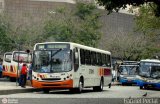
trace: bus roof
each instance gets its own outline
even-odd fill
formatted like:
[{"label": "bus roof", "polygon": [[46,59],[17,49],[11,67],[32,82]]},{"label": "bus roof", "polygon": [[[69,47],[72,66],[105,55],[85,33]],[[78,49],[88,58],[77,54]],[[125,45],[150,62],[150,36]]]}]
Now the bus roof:
[{"label": "bus roof", "polygon": [[151,62],[160,63],[160,60],[156,59],[145,59],[140,61],[141,62]]},{"label": "bus roof", "polygon": [[138,66],[140,65],[131,64],[133,65],[126,64],[124,65],[118,65],[121,66]]},{"label": "bus roof", "polygon": [[23,52],[27,53],[24,51],[14,51],[10,52],[6,52],[3,54],[11,54],[15,52]]},{"label": "bus roof", "polygon": [[[46,44],[57,43],[61,43],[70,44],[74,46],[75,46],[88,50],[93,50],[99,52],[108,53],[106,54],[111,54],[111,52],[104,50],[100,49],[87,46],[76,43],[70,42],[46,42],[42,43],[36,43],[35,46],[39,44]],[[34,48],[35,50],[35,47]]]},{"label": "bus roof", "polygon": [[12,54],[12,52],[6,52],[3,54]]}]

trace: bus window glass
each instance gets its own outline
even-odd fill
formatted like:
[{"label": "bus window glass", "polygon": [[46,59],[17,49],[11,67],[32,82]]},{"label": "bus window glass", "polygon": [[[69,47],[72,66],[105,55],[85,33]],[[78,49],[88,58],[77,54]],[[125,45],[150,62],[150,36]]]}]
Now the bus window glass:
[{"label": "bus window glass", "polygon": [[107,59],[106,63],[109,68],[111,65],[111,56],[109,55],[107,55],[107,56],[106,60]]},{"label": "bus window glass", "polygon": [[138,73],[138,65],[132,66],[134,65],[122,65],[124,66],[120,66],[120,70],[121,74],[130,75],[137,75]]},{"label": "bus window glass", "polygon": [[53,51],[47,50],[49,51],[35,51],[34,54],[34,66],[35,71],[43,73],[50,73],[59,72],[70,71],[71,69],[71,65],[70,50],[51,50]]},{"label": "bus window glass", "polygon": [[[13,55],[13,60],[17,62],[20,61],[18,62],[22,62],[25,63],[23,62],[28,63],[31,61],[31,55],[27,53],[19,52],[21,53],[15,52]],[[18,60],[18,58],[19,58],[19,59]]]},{"label": "bus window glass", "polygon": [[158,66],[152,66],[151,71],[151,77],[154,78],[160,78],[160,65],[156,65]]},{"label": "bus window glass", "polygon": [[11,62],[11,59],[12,55],[10,54],[6,54],[5,57],[5,61],[7,62]]},{"label": "bus window glass", "polygon": [[83,49],[80,49],[80,54],[81,64],[85,64],[85,54]]},{"label": "bus window glass", "polygon": [[123,66],[120,66],[120,71],[122,75],[127,75],[128,73],[127,67]]},{"label": "bus window glass", "polygon": [[151,63],[147,63],[143,62],[145,63],[142,62],[140,65],[140,73],[138,73],[142,76],[146,77],[150,77],[150,75]]}]

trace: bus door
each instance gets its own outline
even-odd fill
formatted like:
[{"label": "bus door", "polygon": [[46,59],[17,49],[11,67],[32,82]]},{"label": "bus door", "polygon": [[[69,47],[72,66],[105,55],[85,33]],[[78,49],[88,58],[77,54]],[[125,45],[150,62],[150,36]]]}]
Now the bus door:
[{"label": "bus door", "polygon": [[73,51],[73,66],[74,72],[73,76],[74,78],[74,82],[76,85],[77,87],[78,85],[79,79],[82,73],[81,74],[79,63],[79,55],[78,48],[74,48]]}]

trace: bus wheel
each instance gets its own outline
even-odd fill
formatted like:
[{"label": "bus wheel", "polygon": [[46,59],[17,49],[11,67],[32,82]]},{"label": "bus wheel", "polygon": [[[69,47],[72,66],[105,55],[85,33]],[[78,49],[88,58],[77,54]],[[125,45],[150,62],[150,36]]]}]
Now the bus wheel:
[{"label": "bus wheel", "polygon": [[140,86],[140,89],[143,89],[143,86]]},{"label": "bus wheel", "polygon": [[81,78],[79,82],[78,88],[73,89],[73,91],[75,91],[77,93],[81,93],[83,89],[83,80]]},{"label": "bus wheel", "polygon": [[12,82],[15,82],[16,80],[16,78],[11,77],[8,79]]},{"label": "bus wheel", "polygon": [[83,89],[83,83],[81,79],[79,82],[79,86],[77,90],[78,93],[81,93]]},{"label": "bus wheel", "polygon": [[48,92],[49,94],[49,89],[43,89],[43,92],[47,94]]},{"label": "bus wheel", "polygon": [[101,85],[93,87],[93,90],[96,91],[103,91],[104,83],[103,79],[101,79],[100,84]]}]

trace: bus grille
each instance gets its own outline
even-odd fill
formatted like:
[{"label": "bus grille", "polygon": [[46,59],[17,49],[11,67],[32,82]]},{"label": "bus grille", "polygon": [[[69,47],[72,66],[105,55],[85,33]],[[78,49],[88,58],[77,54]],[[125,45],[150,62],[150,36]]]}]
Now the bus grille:
[{"label": "bus grille", "polygon": [[61,84],[41,84],[44,86],[61,86]]},{"label": "bus grille", "polygon": [[61,78],[42,78],[42,80],[61,80]]}]

